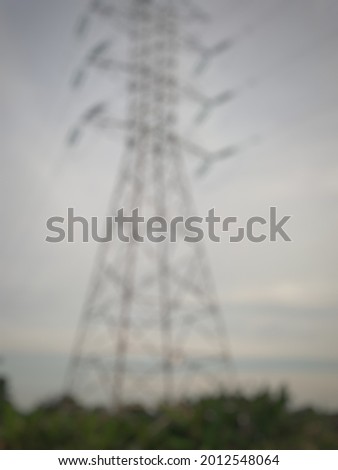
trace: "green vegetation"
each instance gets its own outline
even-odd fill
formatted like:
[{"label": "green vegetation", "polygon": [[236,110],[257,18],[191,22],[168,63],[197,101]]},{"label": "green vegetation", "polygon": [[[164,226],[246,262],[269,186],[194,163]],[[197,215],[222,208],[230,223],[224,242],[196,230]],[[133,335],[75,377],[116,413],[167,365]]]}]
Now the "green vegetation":
[{"label": "green vegetation", "polygon": [[86,409],[79,406],[74,400],[66,397],[54,402],[39,407],[33,411],[25,414],[18,412],[9,401],[4,382],[0,380],[0,449],[243,449],[338,449],[338,415],[328,415],[308,408],[296,411],[289,410],[287,393],[282,391],[277,394],[261,392],[249,398],[240,394],[202,399],[175,405],[163,405],[151,412],[137,406],[130,407],[112,415],[101,409]]}]

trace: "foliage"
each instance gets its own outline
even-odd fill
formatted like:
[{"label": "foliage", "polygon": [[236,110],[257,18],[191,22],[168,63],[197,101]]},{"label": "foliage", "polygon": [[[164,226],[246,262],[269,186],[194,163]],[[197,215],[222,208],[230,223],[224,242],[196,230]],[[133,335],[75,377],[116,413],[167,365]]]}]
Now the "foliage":
[{"label": "foliage", "polygon": [[7,449],[338,449],[338,416],[321,413],[309,408],[295,411],[290,409],[287,395],[283,389],[277,395],[263,391],[251,397],[246,397],[239,393],[199,399],[193,402],[184,402],[174,405],[164,404],[151,411],[138,406],[131,406],[113,415],[102,409],[89,409],[81,407],[72,399],[68,397],[43,405],[28,413],[24,414],[16,410],[5,395],[0,398],[0,448]]}]

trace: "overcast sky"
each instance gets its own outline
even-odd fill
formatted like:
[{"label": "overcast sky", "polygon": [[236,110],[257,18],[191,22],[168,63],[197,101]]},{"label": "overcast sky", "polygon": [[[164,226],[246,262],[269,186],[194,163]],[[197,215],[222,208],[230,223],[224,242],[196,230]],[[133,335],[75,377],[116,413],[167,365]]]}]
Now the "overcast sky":
[{"label": "overcast sky", "polygon": [[[191,163],[191,180],[199,213],[204,214],[213,206],[220,216],[237,216],[243,221],[252,215],[268,216],[270,206],[277,206],[279,215],[292,215],[288,228],[292,243],[208,243],[207,248],[227,324],[231,347],[241,384],[246,387],[287,384],[296,403],[313,403],[325,407],[338,407],[338,252],[337,248],[338,230],[337,212],[338,198],[338,3],[333,0],[213,0],[207,3],[213,25],[187,25],[188,34],[197,34],[201,42],[209,46],[227,37],[233,38],[233,48],[213,60],[200,76],[193,73],[198,57],[191,51],[183,61],[182,74],[198,89],[211,96],[227,89],[235,89],[239,95],[231,103],[216,109],[202,125],[194,127],[191,121],[198,108],[182,103],[182,128],[188,137],[211,151],[230,144],[244,143],[242,151],[234,158],[218,163],[202,178],[196,178]],[[80,215],[104,215],[122,149],[123,135],[117,131],[111,141],[90,130],[76,149],[66,149],[65,136],[78,116],[93,99],[101,100],[109,92],[116,115],[124,111],[124,77],[119,72],[110,82],[91,73],[81,91],[75,92],[70,89],[71,79],[89,45],[107,32],[95,24],[85,43],[74,36],[74,28],[84,2],[73,0],[0,0],[0,57],[2,84],[0,91],[1,177],[1,267],[0,354],[4,359],[0,366],[0,372],[9,376],[13,397],[25,407],[60,391],[96,248],[95,243],[49,244],[45,242],[47,218],[56,215],[65,216],[68,207],[74,207]],[[114,31],[117,53],[123,50],[119,31]]]}]

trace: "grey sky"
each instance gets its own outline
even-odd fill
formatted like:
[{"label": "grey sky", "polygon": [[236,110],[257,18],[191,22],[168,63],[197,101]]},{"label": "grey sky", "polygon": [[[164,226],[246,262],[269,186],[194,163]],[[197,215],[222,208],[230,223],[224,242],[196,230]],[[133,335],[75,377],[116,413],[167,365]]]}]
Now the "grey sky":
[{"label": "grey sky", "polygon": [[[336,337],[338,326],[338,262],[337,238],[338,168],[337,155],[338,133],[338,3],[333,0],[213,0],[208,2],[214,25],[202,27],[201,41],[210,45],[229,36],[238,40],[229,52],[219,56],[201,76],[189,75],[195,86],[211,96],[229,88],[238,90],[238,98],[214,112],[206,123],[194,129],[190,124],[197,108],[183,104],[182,127],[190,137],[210,149],[243,142],[249,143],[238,156],[218,164],[202,180],[191,174],[198,211],[204,215],[211,206],[224,216],[238,216],[242,221],[252,215],[266,216],[270,206],[277,206],[281,215],[293,215],[289,227],[292,243],[271,243],[207,244],[208,251],[228,327],[233,355],[237,364],[240,383],[246,386],[289,384],[296,402],[338,407],[338,345]],[[64,372],[96,248],[95,244],[46,244],[45,220],[52,215],[65,215],[68,207],[74,207],[80,215],[104,215],[120,155],[123,135],[118,132],[111,142],[89,130],[79,148],[71,151],[64,148],[64,138],[70,126],[88,103],[109,93],[113,97],[114,113],[123,113],[123,76],[118,73],[111,83],[91,73],[83,91],[74,94],[69,87],[71,77],[86,51],[86,45],[74,38],[74,26],[83,2],[74,0],[0,0],[0,43],[2,86],[0,90],[1,179],[1,284],[0,353],[5,359],[2,369],[11,379],[13,395],[20,404],[28,405],[61,389]],[[194,68],[195,58],[191,53],[181,67],[185,75]],[[106,32],[94,28],[88,42]],[[116,49],[122,50],[116,33]],[[191,25],[191,34],[199,28]]]}]

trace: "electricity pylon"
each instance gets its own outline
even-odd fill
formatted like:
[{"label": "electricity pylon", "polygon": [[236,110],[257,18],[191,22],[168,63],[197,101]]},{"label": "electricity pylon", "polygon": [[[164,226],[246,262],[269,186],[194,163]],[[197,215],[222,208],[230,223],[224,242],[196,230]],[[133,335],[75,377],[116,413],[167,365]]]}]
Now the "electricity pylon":
[{"label": "electricity pylon", "polygon": [[[222,391],[227,382],[229,366],[229,355],[223,315],[219,308],[203,244],[183,241],[184,231],[178,231],[176,243],[166,240],[159,242],[149,241],[139,242],[130,229],[131,243],[116,241],[100,245],[80,323],[69,370],[68,383],[70,391],[87,402],[104,402],[110,407],[119,407],[131,402],[150,404],[158,401],[173,400]],[[222,158],[222,150],[214,156],[194,145],[186,143],[178,133],[178,110],[183,88],[178,78],[179,57],[182,45],[181,18],[187,12],[198,19],[204,19],[203,15],[188,2],[145,0],[130,0],[129,9],[120,11],[111,4],[94,1],[78,28],[82,35],[93,15],[101,16],[106,20],[116,15],[122,20],[117,22],[128,30],[130,41],[129,61],[124,63],[107,56],[108,41],[96,45],[86,59],[85,68],[78,73],[75,84],[81,81],[88,67],[96,67],[105,72],[120,66],[127,75],[129,104],[127,119],[121,122],[111,117],[105,103],[97,103],[83,114],[69,141],[74,144],[85,126],[89,124],[106,131],[117,125],[126,129],[125,149],[110,207],[109,215],[116,215],[116,211],[121,208],[129,215],[137,207],[143,216],[161,216],[168,221],[177,216],[187,217],[195,214],[183,160],[184,151],[195,154],[206,165],[207,159]],[[230,147],[223,152],[225,157],[237,152],[236,148]]]}]

